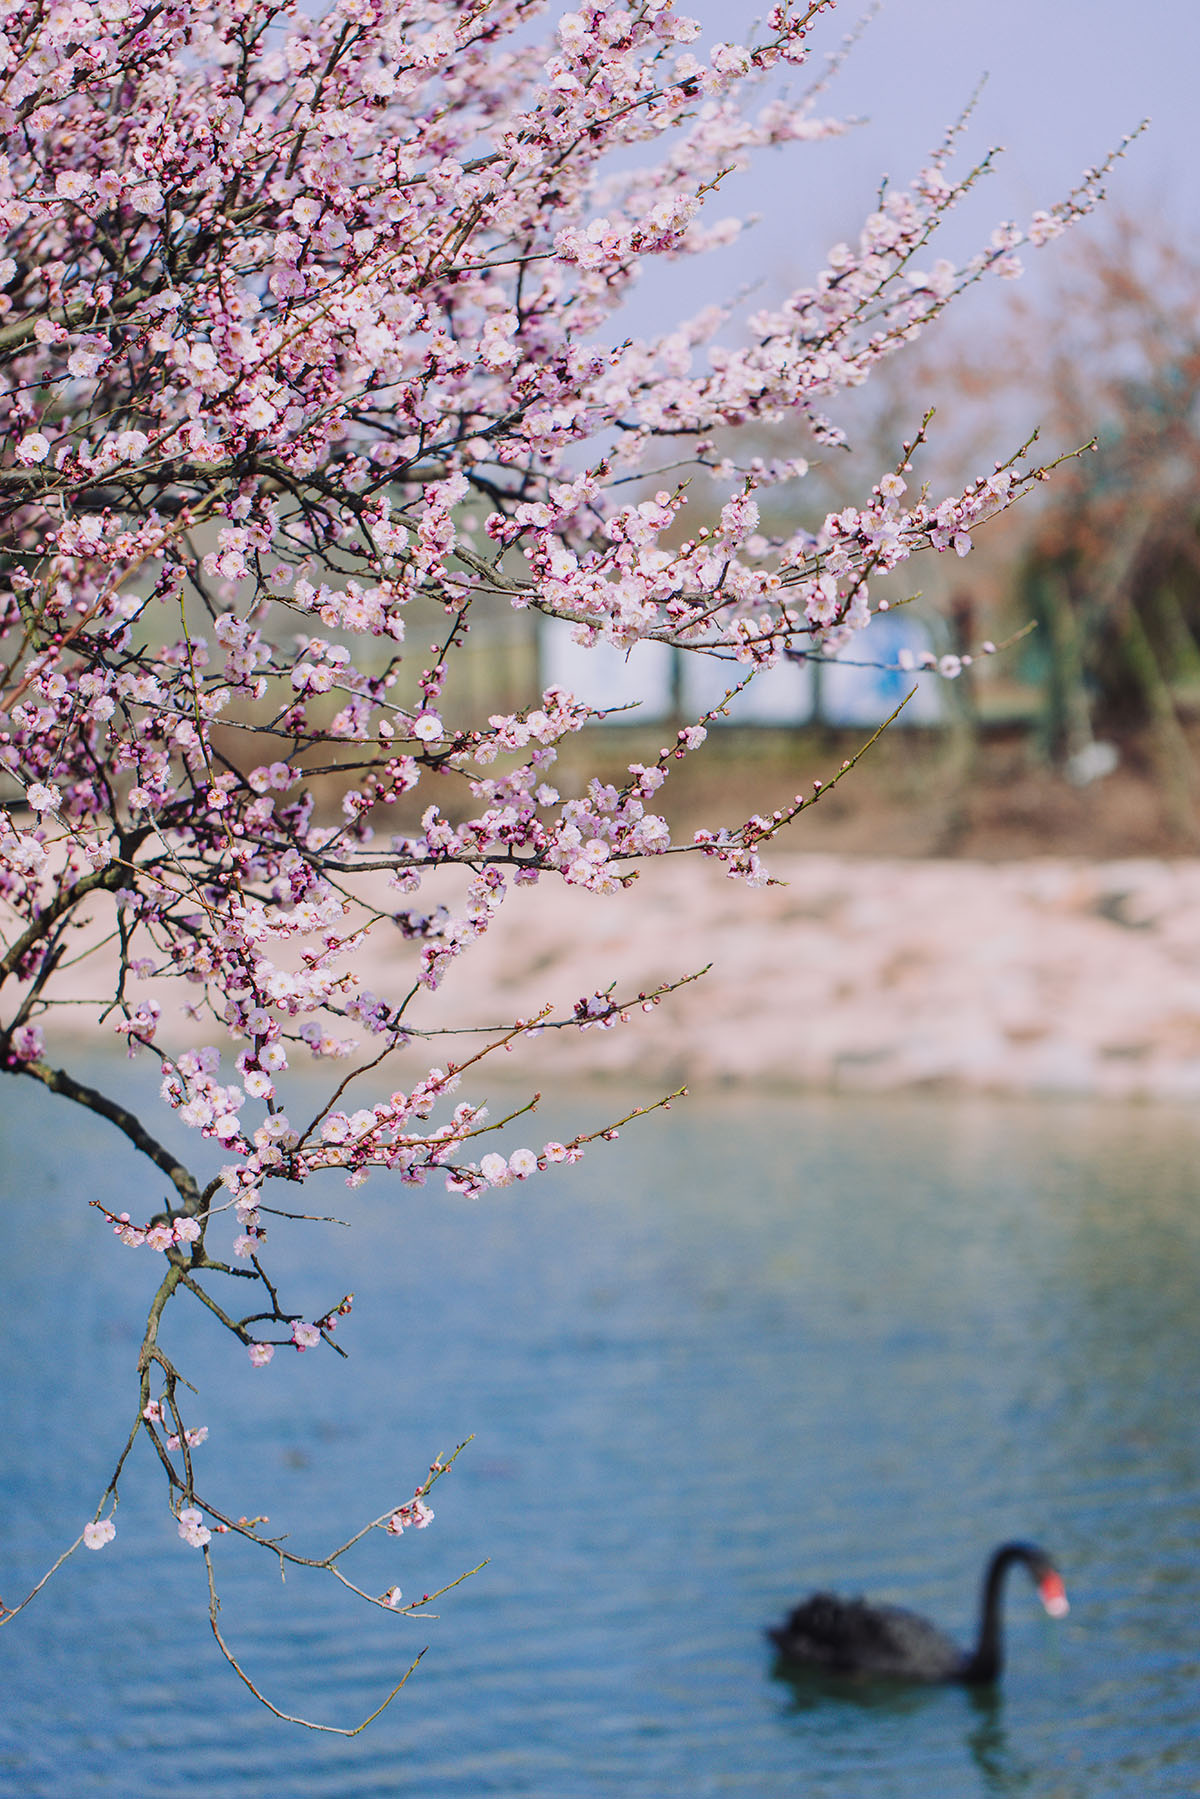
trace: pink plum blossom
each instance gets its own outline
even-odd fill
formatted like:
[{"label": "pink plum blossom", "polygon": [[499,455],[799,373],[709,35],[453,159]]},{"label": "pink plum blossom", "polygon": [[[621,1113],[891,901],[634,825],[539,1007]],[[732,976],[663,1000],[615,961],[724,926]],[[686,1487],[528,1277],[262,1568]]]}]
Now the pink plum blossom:
[{"label": "pink plum blossom", "polygon": [[177,1515],[178,1534],[181,1539],[193,1547],[203,1548],[211,1541],[212,1531],[203,1524],[203,1514],[196,1506],[188,1506],[180,1509]]},{"label": "pink plum blossom", "polygon": [[[208,1426],[203,1426],[186,1430],[183,1439],[189,1447],[196,1447],[203,1443],[208,1438]],[[170,1450],[178,1450],[181,1446],[181,1439],[177,1434],[173,1433],[166,1437],[166,1447]]]},{"label": "pink plum blossom", "polygon": [[425,1502],[422,1496],[418,1494],[412,1500],[397,1508],[388,1520],[385,1528],[390,1534],[399,1535],[407,1528],[424,1529],[431,1523],[434,1517],[434,1512]]},{"label": "pink plum blossom", "polygon": [[14,1033],[11,1042],[11,1054],[18,1063],[37,1061],[44,1052],[45,1046],[44,1033],[40,1026],[32,1025],[23,1025]]}]

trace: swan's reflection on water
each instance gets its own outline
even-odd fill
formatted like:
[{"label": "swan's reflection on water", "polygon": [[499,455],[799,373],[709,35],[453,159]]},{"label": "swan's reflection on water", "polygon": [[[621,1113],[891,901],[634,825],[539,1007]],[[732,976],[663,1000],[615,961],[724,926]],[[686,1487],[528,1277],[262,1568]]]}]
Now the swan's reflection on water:
[{"label": "swan's reflection on water", "polygon": [[784,1711],[800,1714],[822,1707],[849,1706],[864,1712],[875,1711],[896,1717],[913,1714],[935,1697],[945,1695],[947,1687],[905,1681],[864,1674],[834,1675],[827,1671],[799,1669],[781,1657],[774,1656],[770,1668],[770,1677],[788,1693]]},{"label": "swan's reflection on water", "polygon": [[971,1707],[978,1719],[966,1735],[967,1746],[981,1776],[983,1793],[995,1799],[1006,1799],[1029,1792],[1034,1777],[1035,1767],[1016,1753],[1005,1724],[1004,1699],[1001,1690],[995,1688],[973,1691],[968,1695]]},{"label": "swan's reflection on water", "polygon": [[780,1657],[773,1658],[769,1675],[786,1693],[782,1717],[811,1722],[821,1712],[828,1731],[837,1731],[839,1713],[851,1712],[870,1730],[873,1720],[880,1726],[911,1721],[932,1706],[948,1709],[965,1724],[962,1741],[979,1777],[978,1793],[989,1799],[1012,1799],[1033,1790],[1037,1766],[1017,1751],[1006,1723],[1004,1693],[1000,1687],[968,1688],[916,1684],[864,1675],[834,1676],[822,1671],[797,1669]]}]

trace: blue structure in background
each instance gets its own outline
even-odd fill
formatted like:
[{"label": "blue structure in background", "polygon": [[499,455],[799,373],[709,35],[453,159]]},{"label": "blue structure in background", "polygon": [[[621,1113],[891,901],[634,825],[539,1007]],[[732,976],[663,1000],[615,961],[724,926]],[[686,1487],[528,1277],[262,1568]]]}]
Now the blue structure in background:
[{"label": "blue structure in background", "polygon": [[[714,723],[784,727],[819,721],[833,726],[874,727],[887,717],[915,686],[916,692],[897,722],[909,725],[938,725],[945,717],[942,681],[938,675],[900,667],[902,654],[916,663],[932,646],[924,624],[907,611],[876,615],[866,631],[858,634],[838,658],[785,662],[756,676],[748,689],[730,701],[726,719]],[[544,619],[538,628],[541,685],[562,685],[599,710],[609,712],[613,724],[650,723],[680,715],[693,720],[719,705],[725,692],[746,677],[747,669],[734,661],[676,652],[661,643],[640,643],[627,652],[603,643],[589,649],[574,643],[569,625]]]},{"label": "blue structure in background", "polygon": [[[716,718],[713,723],[756,724],[776,726],[797,725],[808,722],[813,718],[815,686],[812,665],[804,662],[784,662],[755,676],[749,687],[729,702],[726,719]],[[682,654],[680,689],[682,710],[690,718],[698,718],[720,704],[725,693],[751,673],[747,665],[706,656]]]},{"label": "blue structure in background", "polygon": [[596,709],[637,708],[617,711],[610,721],[615,724],[650,722],[671,716],[674,672],[674,653],[668,645],[641,642],[628,652],[603,642],[590,649],[573,642],[572,627],[559,621],[541,620],[538,641],[541,686],[560,685]]},{"label": "blue structure in background", "polygon": [[932,672],[899,667],[904,652],[916,663],[932,647],[928,630],[908,609],[875,615],[866,631],[858,634],[839,657],[819,664],[819,715],[829,725],[874,727],[891,714],[915,687],[915,692],[896,723],[906,725],[938,725],[946,718],[942,677]]}]

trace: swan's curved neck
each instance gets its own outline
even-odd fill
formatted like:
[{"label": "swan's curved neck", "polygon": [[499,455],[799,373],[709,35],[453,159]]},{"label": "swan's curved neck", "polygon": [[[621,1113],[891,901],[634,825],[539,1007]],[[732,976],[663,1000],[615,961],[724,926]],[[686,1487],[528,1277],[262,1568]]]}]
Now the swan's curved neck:
[{"label": "swan's curved neck", "polygon": [[1002,1597],[1005,1578],[1010,1567],[1015,1561],[1028,1561],[1027,1551],[1022,1544],[1006,1544],[995,1551],[985,1573],[982,1594],[979,1633],[976,1648],[965,1662],[962,1678],[971,1683],[984,1683],[997,1679],[1003,1665]]}]

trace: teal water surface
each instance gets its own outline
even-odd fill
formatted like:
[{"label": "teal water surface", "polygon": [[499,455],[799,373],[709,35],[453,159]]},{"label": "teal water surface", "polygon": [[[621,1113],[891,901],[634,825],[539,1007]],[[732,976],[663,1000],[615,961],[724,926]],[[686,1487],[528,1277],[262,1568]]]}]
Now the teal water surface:
[{"label": "teal water surface", "polygon": [[[275,1704],[328,1723],[357,1723],[426,1643],[429,1654],[391,1709],[352,1742],[279,1724],[242,1689],[211,1643],[201,1555],[180,1542],[156,1471],[140,1452],[127,1473],[115,1544],[74,1558],[0,1639],[0,1794],[26,1797],[219,1794],[225,1799],[700,1798],[906,1799],[929,1795],[1077,1799],[1200,1793],[1200,1447],[1194,1392],[1200,1357],[1200,1121],[1181,1111],[919,1100],[704,1096],[628,1128],[580,1164],[469,1203],[376,1180],[356,1195],[331,1182],[311,1210],[340,1210],[353,1229],[300,1224],[272,1232],[271,1261],[292,1304],[309,1315],[354,1288],[344,1363],[323,1349],[260,1370],[192,1304],[175,1303],[164,1342],[199,1394],[188,1402],[211,1436],[197,1454],[208,1491],[236,1513],[266,1513],[299,1550],[318,1553],[411,1491],[435,1453],[475,1436],[437,1492],[432,1527],[366,1546],[356,1570],[372,1591],[397,1581],[414,1597],[489,1556],[488,1566],[437,1604],[438,1622],[370,1613],[325,1579],[280,1578],[267,1557],[222,1540],[217,1560],[229,1644]],[[86,1199],[144,1216],[161,1196],[115,1138],[59,1101],[9,1082],[1,1145],[0,1267],[5,1326],[0,1382],[0,1595],[11,1604],[90,1515],[132,1413],[131,1366],[154,1276],[149,1253],[118,1246]],[[798,1689],[774,1676],[762,1627],[821,1584],[914,1606],[966,1640],[985,1551],[1012,1534],[1042,1541],[1063,1566],[1073,1611],[1052,1625],[1018,1575],[1008,1595],[1010,1666],[998,1692]],[[541,1109],[531,1143],[618,1115],[624,1095],[591,1089]]]}]

